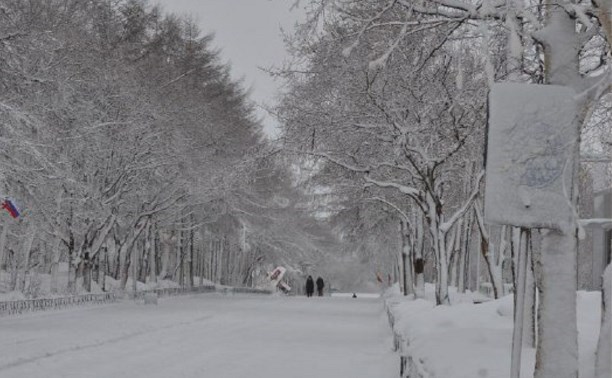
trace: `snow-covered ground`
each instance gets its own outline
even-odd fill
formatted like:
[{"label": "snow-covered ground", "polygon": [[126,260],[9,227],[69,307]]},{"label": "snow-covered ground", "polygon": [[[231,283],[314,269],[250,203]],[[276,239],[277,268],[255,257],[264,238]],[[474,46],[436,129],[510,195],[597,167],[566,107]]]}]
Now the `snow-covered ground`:
[{"label": "snow-covered ground", "polygon": [[[513,321],[513,300],[511,294],[498,300],[477,304],[472,303],[473,294],[459,295],[455,292],[451,292],[452,306],[434,306],[433,287],[428,285],[425,299],[414,300],[400,295],[396,287],[388,294],[387,301],[396,319],[395,330],[410,342],[403,350],[414,358],[423,377],[432,378],[505,378],[510,376],[511,345]],[[580,378],[594,378],[595,351],[600,325],[600,293],[579,291],[577,295],[580,360]],[[535,363],[535,350],[531,348],[523,349],[521,377],[532,377]]]},{"label": "snow-covered ground", "polygon": [[391,351],[391,335],[380,299],[372,298],[318,298],[205,294],[160,299],[158,306],[125,302],[109,305],[30,314],[17,317],[0,318],[0,378],[101,377],[153,377],[269,378],[274,377],[343,378],[389,378],[398,376],[398,356]]}]

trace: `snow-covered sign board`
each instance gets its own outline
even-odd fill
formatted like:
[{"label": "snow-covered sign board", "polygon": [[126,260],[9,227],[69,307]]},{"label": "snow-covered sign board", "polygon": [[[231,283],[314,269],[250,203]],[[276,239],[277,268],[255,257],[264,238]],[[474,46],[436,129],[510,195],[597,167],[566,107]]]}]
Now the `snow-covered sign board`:
[{"label": "snow-covered sign board", "polygon": [[485,201],[485,218],[488,223],[503,224],[532,228],[544,228],[566,230],[572,223],[573,211],[570,205],[570,196],[572,189],[572,175],[578,137],[578,128],[576,120],[576,112],[575,93],[567,87],[552,85],[513,84],[506,83],[494,85],[490,92],[489,103],[489,127],[486,174]]}]

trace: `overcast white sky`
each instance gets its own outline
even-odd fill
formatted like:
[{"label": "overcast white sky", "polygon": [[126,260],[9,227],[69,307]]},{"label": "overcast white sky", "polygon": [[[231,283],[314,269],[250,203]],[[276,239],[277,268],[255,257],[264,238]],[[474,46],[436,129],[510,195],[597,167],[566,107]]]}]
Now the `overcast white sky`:
[{"label": "overcast white sky", "polygon": [[[257,67],[280,66],[287,57],[279,28],[290,29],[299,18],[299,11],[289,11],[295,0],[151,0],[152,4],[159,3],[168,12],[193,16],[200,26],[203,34],[215,33],[214,46],[222,49],[221,55],[223,59],[231,62],[234,79],[244,78],[244,86],[251,89],[251,97],[258,104],[273,104],[280,85]],[[264,123],[265,128],[269,133],[275,126],[275,121],[261,110],[260,115],[265,116]]]}]

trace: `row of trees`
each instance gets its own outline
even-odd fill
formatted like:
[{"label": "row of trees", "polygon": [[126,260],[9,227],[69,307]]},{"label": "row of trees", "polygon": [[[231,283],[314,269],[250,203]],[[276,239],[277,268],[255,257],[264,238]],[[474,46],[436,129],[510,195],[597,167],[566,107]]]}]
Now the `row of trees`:
[{"label": "row of trees", "polygon": [[[104,288],[107,274],[118,281],[119,289],[126,289],[129,276],[146,283],[168,278],[187,286],[197,284],[195,277],[233,285],[251,285],[255,271],[283,261],[298,270],[320,246],[311,244],[292,249],[276,232],[283,228],[306,239],[302,223],[310,223],[306,213],[294,219],[287,216],[301,199],[286,178],[286,171],[271,153],[241,83],[230,79],[229,68],[210,45],[212,36],[202,36],[194,23],[137,0],[30,0],[1,0],[0,5],[0,194],[16,199],[23,213],[17,221],[3,213],[0,237],[0,271],[5,289],[35,294],[37,273],[50,273],[52,292],[90,290],[92,279]],[[64,262],[69,266],[68,279],[58,273]],[[280,195],[269,191],[273,186],[279,188]],[[313,233],[325,234],[320,228]]]},{"label": "row of trees", "polygon": [[[576,240],[579,226],[569,232],[545,231],[531,243],[524,243],[527,234],[509,226],[492,228],[484,223],[482,209],[487,95],[490,84],[501,81],[565,85],[575,90],[579,111],[578,124],[598,147],[606,150],[596,126],[609,123],[610,85],[610,42],[612,38],[609,1],[573,2],[510,1],[474,3],[467,1],[345,1],[323,0],[309,3],[310,16],[291,40],[297,66],[282,72],[292,83],[278,111],[284,121],[286,150],[311,157],[319,167],[312,184],[338,188],[338,200],[343,208],[369,209],[370,214],[396,214],[386,232],[399,232],[401,254],[416,263],[422,259],[434,269],[428,270],[409,263],[406,271],[406,292],[420,291],[422,271],[435,282],[437,304],[449,304],[448,286],[452,283],[463,289],[472,284],[470,269],[483,260],[496,297],[503,294],[502,270],[510,271],[511,256],[525,255],[529,246],[533,246],[533,266],[539,294],[536,377],[577,377],[576,301]],[[359,219],[362,226],[375,230],[377,215]],[[609,361],[602,355],[598,374],[609,374]],[[572,204],[577,205],[577,184],[570,190]],[[557,333],[564,328],[562,341]]]}]

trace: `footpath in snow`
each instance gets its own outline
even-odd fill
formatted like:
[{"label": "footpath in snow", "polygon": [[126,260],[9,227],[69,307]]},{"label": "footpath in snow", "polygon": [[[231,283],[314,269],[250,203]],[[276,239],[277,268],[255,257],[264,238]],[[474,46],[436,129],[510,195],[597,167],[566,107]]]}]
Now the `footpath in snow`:
[{"label": "footpath in snow", "polygon": [[[414,299],[400,295],[397,287],[392,288],[386,298],[386,302],[395,320],[394,331],[404,340],[402,352],[413,360],[409,377],[430,378],[506,378],[510,376],[511,345],[513,321],[513,299],[511,295],[481,304],[474,304],[470,295],[459,295],[455,292],[451,293],[452,306],[434,306],[433,287],[427,286],[426,299]],[[600,325],[600,292],[577,292],[580,359],[580,378],[594,378],[595,353]],[[521,377],[532,377],[535,363],[535,351],[532,347],[523,349]]]},{"label": "footpath in snow", "polygon": [[391,335],[380,299],[366,298],[313,298],[206,294],[161,299],[157,306],[125,302],[97,307],[77,308],[12,317],[0,318],[0,378],[105,377],[153,378],[157,377],[264,378],[279,377],[306,378],[389,378],[398,376],[398,357],[391,349]]}]

